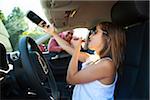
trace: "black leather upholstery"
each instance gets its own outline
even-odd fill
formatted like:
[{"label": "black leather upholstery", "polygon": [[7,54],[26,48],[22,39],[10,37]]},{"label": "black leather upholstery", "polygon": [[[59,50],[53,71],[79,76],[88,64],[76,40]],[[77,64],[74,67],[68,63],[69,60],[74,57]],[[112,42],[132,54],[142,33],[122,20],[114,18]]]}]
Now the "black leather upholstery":
[{"label": "black leather upholstery", "polygon": [[117,82],[115,92],[115,96],[116,100],[148,100],[149,96],[149,74],[148,76],[149,70],[149,64],[148,66],[149,58],[149,11],[149,1],[118,1],[112,8],[111,12],[112,22],[120,25],[126,27],[126,38],[127,40],[125,52],[125,57],[123,65],[123,71],[120,75],[119,73],[119,78]]},{"label": "black leather upholstery", "polygon": [[142,52],[141,59],[139,65],[139,69],[137,77],[136,83],[133,89],[134,91],[133,95],[132,93],[132,98],[137,98],[143,100],[141,99],[146,99],[148,100],[149,96],[149,33],[148,35],[149,31],[149,23],[147,22],[143,24],[143,28],[144,32],[143,32],[144,34],[143,39]]},{"label": "black leather upholstery", "polygon": [[145,99],[146,98],[148,98],[148,86],[149,88],[148,81],[148,44],[148,36],[145,35],[148,35],[148,25],[144,23],[139,24],[141,25],[135,26],[131,28],[126,31],[127,41],[126,51],[124,63],[123,67],[123,74],[119,76],[118,85],[117,83],[116,89],[117,93],[116,94],[116,98],[117,100],[128,99],[128,100],[135,99],[139,99],[139,96]]},{"label": "black leather upholstery", "polygon": [[129,64],[133,66],[138,66],[140,62],[142,53],[143,37],[144,33],[143,35],[144,31],[144,28],[142,24],[141,24],[139,25],[138,25],[134,27],[132,27],[127,30],[126,31],[126,42],[127,40],[126,45],[126,49],[125,54],[126,52],[125,56],[126,54],[125,58],[125,62],[123,62],[127,65]]},{"label": "black leather upholstery", "polygon": [[8,66],[6,58],[6,50],[3,44],[0,43],[0,69],[4,70],[8,70],[9,67]]}]

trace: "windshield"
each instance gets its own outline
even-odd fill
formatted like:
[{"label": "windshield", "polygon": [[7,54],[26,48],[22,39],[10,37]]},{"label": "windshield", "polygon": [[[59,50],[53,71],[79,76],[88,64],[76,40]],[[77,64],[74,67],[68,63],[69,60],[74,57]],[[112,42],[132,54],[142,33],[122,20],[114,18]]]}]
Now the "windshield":
[{"label": "windshield", "polygon": [[[26,13],[30,10],[34,11],[35,12],[47,22],[49,23],[47,19],[44,14],[44,10],[43,12],[40,2],[40,0],[23,0],[25,1],[19,0],[0,0],[0,29],[1,27],[0,34],[0,43],[4,44],[8,52],[9,51],[13,51],[18,50],[18,43],[20,38],[24,36],[29,36],[33,38],[35,40],[37,40],[42,37],[46,34],[42,29],[33,23],[26,17]],[[33,5],[34,3],[34,7]],[[41,40],[40,42],[42,42]]]},{"label": "windshield", "polygon": [[[42,29],[32,22],[26,17],[27,14],[30,10],[34,12],[47,22],[46,23],[50,24],[46,17],[44,13],[44,8],[42,8],[40,0],[26,0],[22,2],[22,0],[0,0],[0,29],[1,27],[0,34],[0,43],[4,44],[5,48],[6,48],[7,52],[16,51],[18,50],[18,46],[20,38],[25,37],[23,36],[28,36],[34,39],[41,49],[42,47],[47,48],[41,51],[47,51],[48,44],[50,39],[50,35],[45,33]],[[74,36],[78,37],[87,37],[88,31],[87,29],[83,28],[76,28],[78,29],[74,29]],[[34,3],[34,7],[33,5]],[[86,39],[88,38],[84,38]],[[85,45],[84,43],[83,45]],[[81,34],[78,34],[79,33]],[[83,33],[85,34],[82,34]]]}]

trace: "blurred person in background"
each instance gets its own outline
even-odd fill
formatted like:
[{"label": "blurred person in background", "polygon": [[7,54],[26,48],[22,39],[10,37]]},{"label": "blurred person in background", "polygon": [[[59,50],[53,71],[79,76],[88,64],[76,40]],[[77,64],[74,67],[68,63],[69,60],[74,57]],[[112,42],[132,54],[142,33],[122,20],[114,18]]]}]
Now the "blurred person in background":
[{"label": "blurred person in background", "polygon": [[[59,52],[63,51],[63,48],[60,46],[59,45],[53,36],[49,41],[48,46],[48,51],[51,52]],[[59,36],[70,44],[73,34],[73,30],[69,30],[64,32],[59,33]]]}]

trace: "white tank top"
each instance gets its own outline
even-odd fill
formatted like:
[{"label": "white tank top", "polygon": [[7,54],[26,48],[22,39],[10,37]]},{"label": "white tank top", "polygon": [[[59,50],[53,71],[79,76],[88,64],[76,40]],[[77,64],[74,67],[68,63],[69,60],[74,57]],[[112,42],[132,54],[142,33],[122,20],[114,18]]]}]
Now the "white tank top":
[{"label": "white tank top", "polygon": [[[114,100],[114,96],[113,96],[114,94],[115,84],[117,80],[117,76],[118,77],[116,73],[115,81],[111,84],[110,85],[106,85],[102,83],[99,81],[98,80],[83,84],[77,84],[74,88],[73,93],[72,100]],[[88,66],[86,65],[90,63],[88,62],[93,63],[97,60],[98,60],[97,62],[101,61],[105,59],[109,59],[112,60],[112,59],[107,57],[107,58],[100,59],[98,56],[96,57],[95,58],[93,54],[93,57],[89,57],[82,65],[82,69],[81,70],[85,68],[86,67]]]}]

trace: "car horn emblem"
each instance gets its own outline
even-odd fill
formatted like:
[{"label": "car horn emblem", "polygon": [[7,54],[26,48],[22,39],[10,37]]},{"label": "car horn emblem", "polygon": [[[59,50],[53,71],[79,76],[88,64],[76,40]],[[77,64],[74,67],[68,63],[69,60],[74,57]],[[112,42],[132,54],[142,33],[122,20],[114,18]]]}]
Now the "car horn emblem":
[{"label": "car horn emblem", "polygon": [[44,60],[37,51],[36,53],[38,57],[38,60],[45,74],[49,73],[48,72],[48,68]]}]

